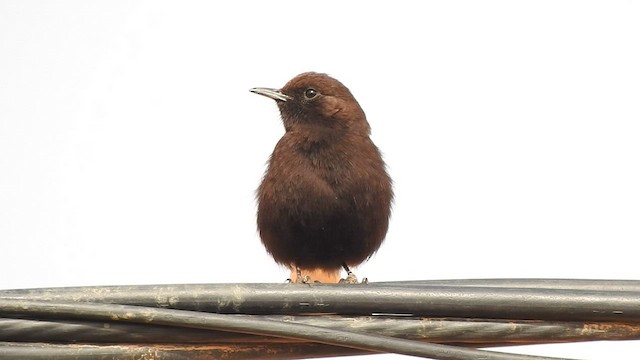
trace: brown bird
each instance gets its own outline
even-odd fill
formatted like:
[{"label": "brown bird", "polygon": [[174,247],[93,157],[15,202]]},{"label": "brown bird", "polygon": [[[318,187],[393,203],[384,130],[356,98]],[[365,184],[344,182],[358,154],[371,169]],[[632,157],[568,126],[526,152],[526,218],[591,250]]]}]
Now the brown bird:
[{"label": "brown bird", "polygon": [[358,282],[348,267],[361,264],[378,250],[387,233],[393,195],[392,184],[379,151],[370,138],[370,127],[360,106],[346,86],[325,74],[309,72],[296,76],[280,90],[265,88],[254,88],[250,91],[276,100],[286,132],[277,144],[271,156],[263,180],[257,191],[258,210],[257,223],[262,243],[277,263],[291,267],[294,282],[323,281],[337,282],[341,268],[345,268],[349,276],[341,281]]}]

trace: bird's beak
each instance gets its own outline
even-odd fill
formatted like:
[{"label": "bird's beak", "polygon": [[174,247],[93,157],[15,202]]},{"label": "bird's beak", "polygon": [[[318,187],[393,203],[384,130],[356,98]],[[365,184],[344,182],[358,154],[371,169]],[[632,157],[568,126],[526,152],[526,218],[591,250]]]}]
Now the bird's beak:
[{"label": "bird's beak", "polygon": [[292,99],[293,98],[289,96],[284,94],[280,91],[276,89],[266,88],[253,88],[249,90],[254,93],[268,97],[277,101],[281,101],[285,102]]}]

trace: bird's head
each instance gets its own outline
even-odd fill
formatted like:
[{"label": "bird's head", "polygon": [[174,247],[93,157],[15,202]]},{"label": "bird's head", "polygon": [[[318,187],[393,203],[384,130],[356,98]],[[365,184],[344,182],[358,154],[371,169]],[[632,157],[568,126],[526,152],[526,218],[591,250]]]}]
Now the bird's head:
[{"label": "bird's head", "polygon": [[254,88],[250,91],[276,100],[280,111],[285,128],[288,132],[299,126],[306,126],[323,127],[329,129],[352,131],[368,135],[370,130],[365,114],[347,87],[335,79],[325,74],[309,72],[299,75],[290,80],[281,90],[266,88]]}]

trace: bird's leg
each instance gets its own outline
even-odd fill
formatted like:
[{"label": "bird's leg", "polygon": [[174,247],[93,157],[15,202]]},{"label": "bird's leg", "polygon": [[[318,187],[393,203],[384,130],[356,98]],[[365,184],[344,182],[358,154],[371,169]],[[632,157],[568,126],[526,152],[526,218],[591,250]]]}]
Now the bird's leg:
[{"label": "bird's leg", "polygon": [[290,267],[291,270],[289,283],[301,283],[305,284],[324,283],[338,283],[340,279],[340,271],[336,269],[337,270],[329,270],[321,268],[301,268],[295,264],[291,264]]},{"label": "bird's leg", "polygon": [[[291,268],[292,269],[290,277],[291,278],[287,280],[291,283],[300,284],[308,284],[310,281],[309,277],[305,275],[303,277],[301,269],[297,266],[292,265]],[[294,270],[295,272],[295,281],[291,279],[294,278]]]},{"label": "bird's leg", "polygon": [[[342,267],[344,268],[347,273],[347,277],[343,279],[340,279],[339,283],[352,284],[358,284],[358,280],[356,276],[350,269],[346,263],[342,263]],[[368,279],[364,277],[361,283],[366,284],[368,283]]]}]

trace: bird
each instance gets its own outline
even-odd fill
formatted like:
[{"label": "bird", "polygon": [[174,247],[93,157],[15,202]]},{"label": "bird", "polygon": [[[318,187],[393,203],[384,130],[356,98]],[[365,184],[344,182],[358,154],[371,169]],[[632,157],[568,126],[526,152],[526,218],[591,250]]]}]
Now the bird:
[{"label": "bird", "polygon": [[[350,269],[368,260],[379,249],[387,234],[394,195],[392,181],[380,151],[370,138],[370,126],[362,109],[348,88],[339,81],[323,73],[307,72],[295,76],[280,89],[257,87],[249,91],[275,100],[279,109],[285,133],[277,143],[268,161],[266,171],[256,192],[258,232],[262,243],[275,262],[291,269],[290,281],[297,283],[324,282],[338,282],[357,283],[357,278]],[[340,279],[341,268],[346,270],[348,277]]]}]

